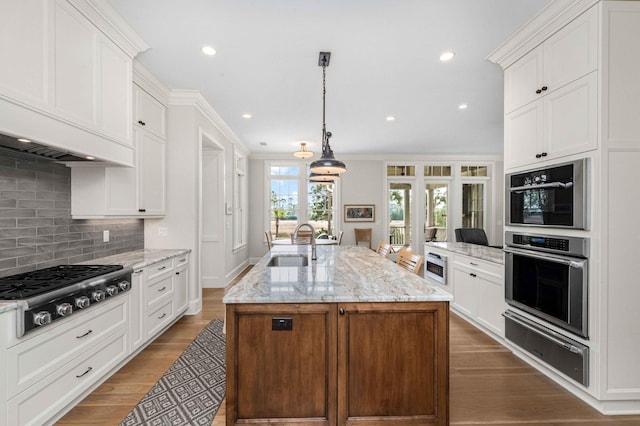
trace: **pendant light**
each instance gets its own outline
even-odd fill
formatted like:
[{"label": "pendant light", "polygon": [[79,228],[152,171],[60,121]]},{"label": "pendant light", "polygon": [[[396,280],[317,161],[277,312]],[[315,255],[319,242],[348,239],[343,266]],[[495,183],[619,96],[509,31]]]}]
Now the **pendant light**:
[{"label": "pendant light", "polygon": [[310,168],[311,173],[322,175],[338,175],[346,172],[346,167],[344,163],[336,159],[330,146],[329,141],[332,133],[326,131],[325,112],[326,78],[326,68],[329,64],[331,52],[320,52],[318,65],[322,67],[323,71],[323,101],[322,146],[322,154],[320,159],[311,163]]},{"label": "pendant light", "polygon": [[292,152],[294,157],[303,159],[312,157],[315,154],[311,151],[307,151],[306,148],[306,143],[301,141],[300,146],[300,150],[298,151]]},{"label": "pendant light", "polygon": [[338,174],[325,174],[311,173],[309,177],[309,181],[312,183],[319,183],[332,182],[341,178]]}]

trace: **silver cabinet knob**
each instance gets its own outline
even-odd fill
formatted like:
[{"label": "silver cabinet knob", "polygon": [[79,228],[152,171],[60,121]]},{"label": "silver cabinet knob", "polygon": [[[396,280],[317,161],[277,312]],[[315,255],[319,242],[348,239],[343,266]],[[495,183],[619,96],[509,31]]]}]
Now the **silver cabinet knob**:
[{"label": "silver cabinet knob", "polygon": [[67,316],[72,314],[73,312],[73,308],[71,304],[69,303],[63,303],[61,304],[56,306],[56,310],[58,315],[63,316]]},{"label": "silver cabinet knob", "polygon": [[75,299],[75,304],[78,308],[82,309],[90,306],[90,299],[86,296],[82,296]]},{"label": "silver cabinet knob", "polygon": [[42,311],[35,314],[34,315],[34,324],[41,326],[49,324],[52,321],[50,313],[46,311]]},{"label": "silver cabinet knob", "polygon": [[114,296],[118,294],[118,287],[114,286],[116,285],[111,285],[106,288],[106,291],[109,296]]}]

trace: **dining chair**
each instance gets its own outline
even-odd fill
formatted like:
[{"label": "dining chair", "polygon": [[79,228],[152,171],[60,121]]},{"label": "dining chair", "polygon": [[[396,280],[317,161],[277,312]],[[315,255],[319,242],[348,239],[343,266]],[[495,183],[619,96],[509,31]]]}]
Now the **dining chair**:
[{"label": "dining chair", "polygon": [[337,238],[337,244],[340,245],[341,245],[344,232],[345,231],[340,231]]},{"label": "dining chair", "polygon": [[401,249],[398,254],[397,260],[397,264],[407,270],[414,273],[418,274],[424,259],[422,255],[415,254],[405,249]]},{"label": "dining chair", "polygon": [[392,248],[391,244],[380,241],[377,248],[376,252],[382,256],[386,258],[388,258],[392,250]]},{"label": "dining chair", "polygon": [[371,242],[372,228],[356,228],[354,229],[355,233],[355,239],[356,245],[360,245],[361,241],[363,243],[367,243],[367,244],[370,250],[371,248]]},{"label": "dining chair", "polygon": [[270,232],[266,231],[265,232],[266,241],[268,249],[269,250],[271,250],[272,246],[273,246]]}]

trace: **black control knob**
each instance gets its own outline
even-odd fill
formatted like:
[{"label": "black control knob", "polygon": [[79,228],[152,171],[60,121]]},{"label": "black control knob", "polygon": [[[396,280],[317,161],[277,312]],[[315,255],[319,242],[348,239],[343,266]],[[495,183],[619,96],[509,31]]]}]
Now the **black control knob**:
[{"label": "black control knob", "polygon": [[117,295],[119,290],[117,289],[119,288],[114,285],[111,285],[106,288],[106,291],[109,296],[113,296]]},{"label": "black control knob", "polygon": [[129,289],[130,287],[130,282],[125,280],[118,282],[118,286],[121,291],[125,291]]},{"label": "black control knob", "polygon": [[90,306],[90,299],[86,296],[82,296],[75,299],[75,305],[80,309],[86,308]]},{"label": "black control knob", "polygon": [[35,314],[34,313],[34,318],[33,320],[35,325],[41,326],[49,324],[52,320],[51,315],[48,311],[42,311]]},{"label": "black control knob", "polygon": [[68,316],[72,314],[73,312],[73,308],[71,304],[69,303],[63,303],[61,304],[56,306],[56,310],[58,315],[63,316]]},{"label": "black control knob", "polygon": [[97,290],[91,294],[94,301],[99,302],[106,299],[106,294],[101,290]]}]

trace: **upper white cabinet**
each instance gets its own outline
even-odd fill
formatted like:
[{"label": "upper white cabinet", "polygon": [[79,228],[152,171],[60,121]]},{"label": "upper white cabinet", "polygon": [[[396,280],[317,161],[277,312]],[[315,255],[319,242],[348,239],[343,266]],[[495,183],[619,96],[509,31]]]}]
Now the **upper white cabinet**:
[{"label": "upper white cabinet", "polygon": [[156,217],[165,215],[166,203],[166,141],[158,136],[166,133],[165,119],[166,115],[166,106],[137,85],[134,85],[135,98],[134,110],[145,112],[147,123],[155,123],[148,128],[137,123],[129,124],[133,129],[135,150],[134,167],[104,167],[83,163],[68,163],[72,170],[71,213],[74,218],[93,218],[117,216],[122,217]]},{"label": "upper white cabinet", "polygon": [[102,2],[67,0],[22,0],[0,2],[0,14],[3,18],[0,34],[0,112],[4,119],[0,125],[0,132],[29,138],[56,148],[118,164],[133,165],[132,110],[132,57],[147,47],[139,40],[125,39],[123,35],[131,31],[118,31],[116,35],[105,33],[105,29],[120,27],[104,25],[102,16],[96,9],[109,7]]},{"label": "upper white cabinet", "polygon": [[597,67],[598,37],[597,11],[594,7],[508,67],[505,72],[505,169],[516,167],[596,149],[597,145],[598,83]]},{"label": "upper white cabinet", "polygon": [[511,112],[564,86],[597,69],[597,14],[594,8],[563,28],[539,46],[507,68],[504,75],[505,87],[505,112]]},{"label": "upper white cabinet", "polygon": [[133,88],[135,110],[134,121],[134,125],[162,139],[166,139],[166,107],[151,95],[135,84]]}]

